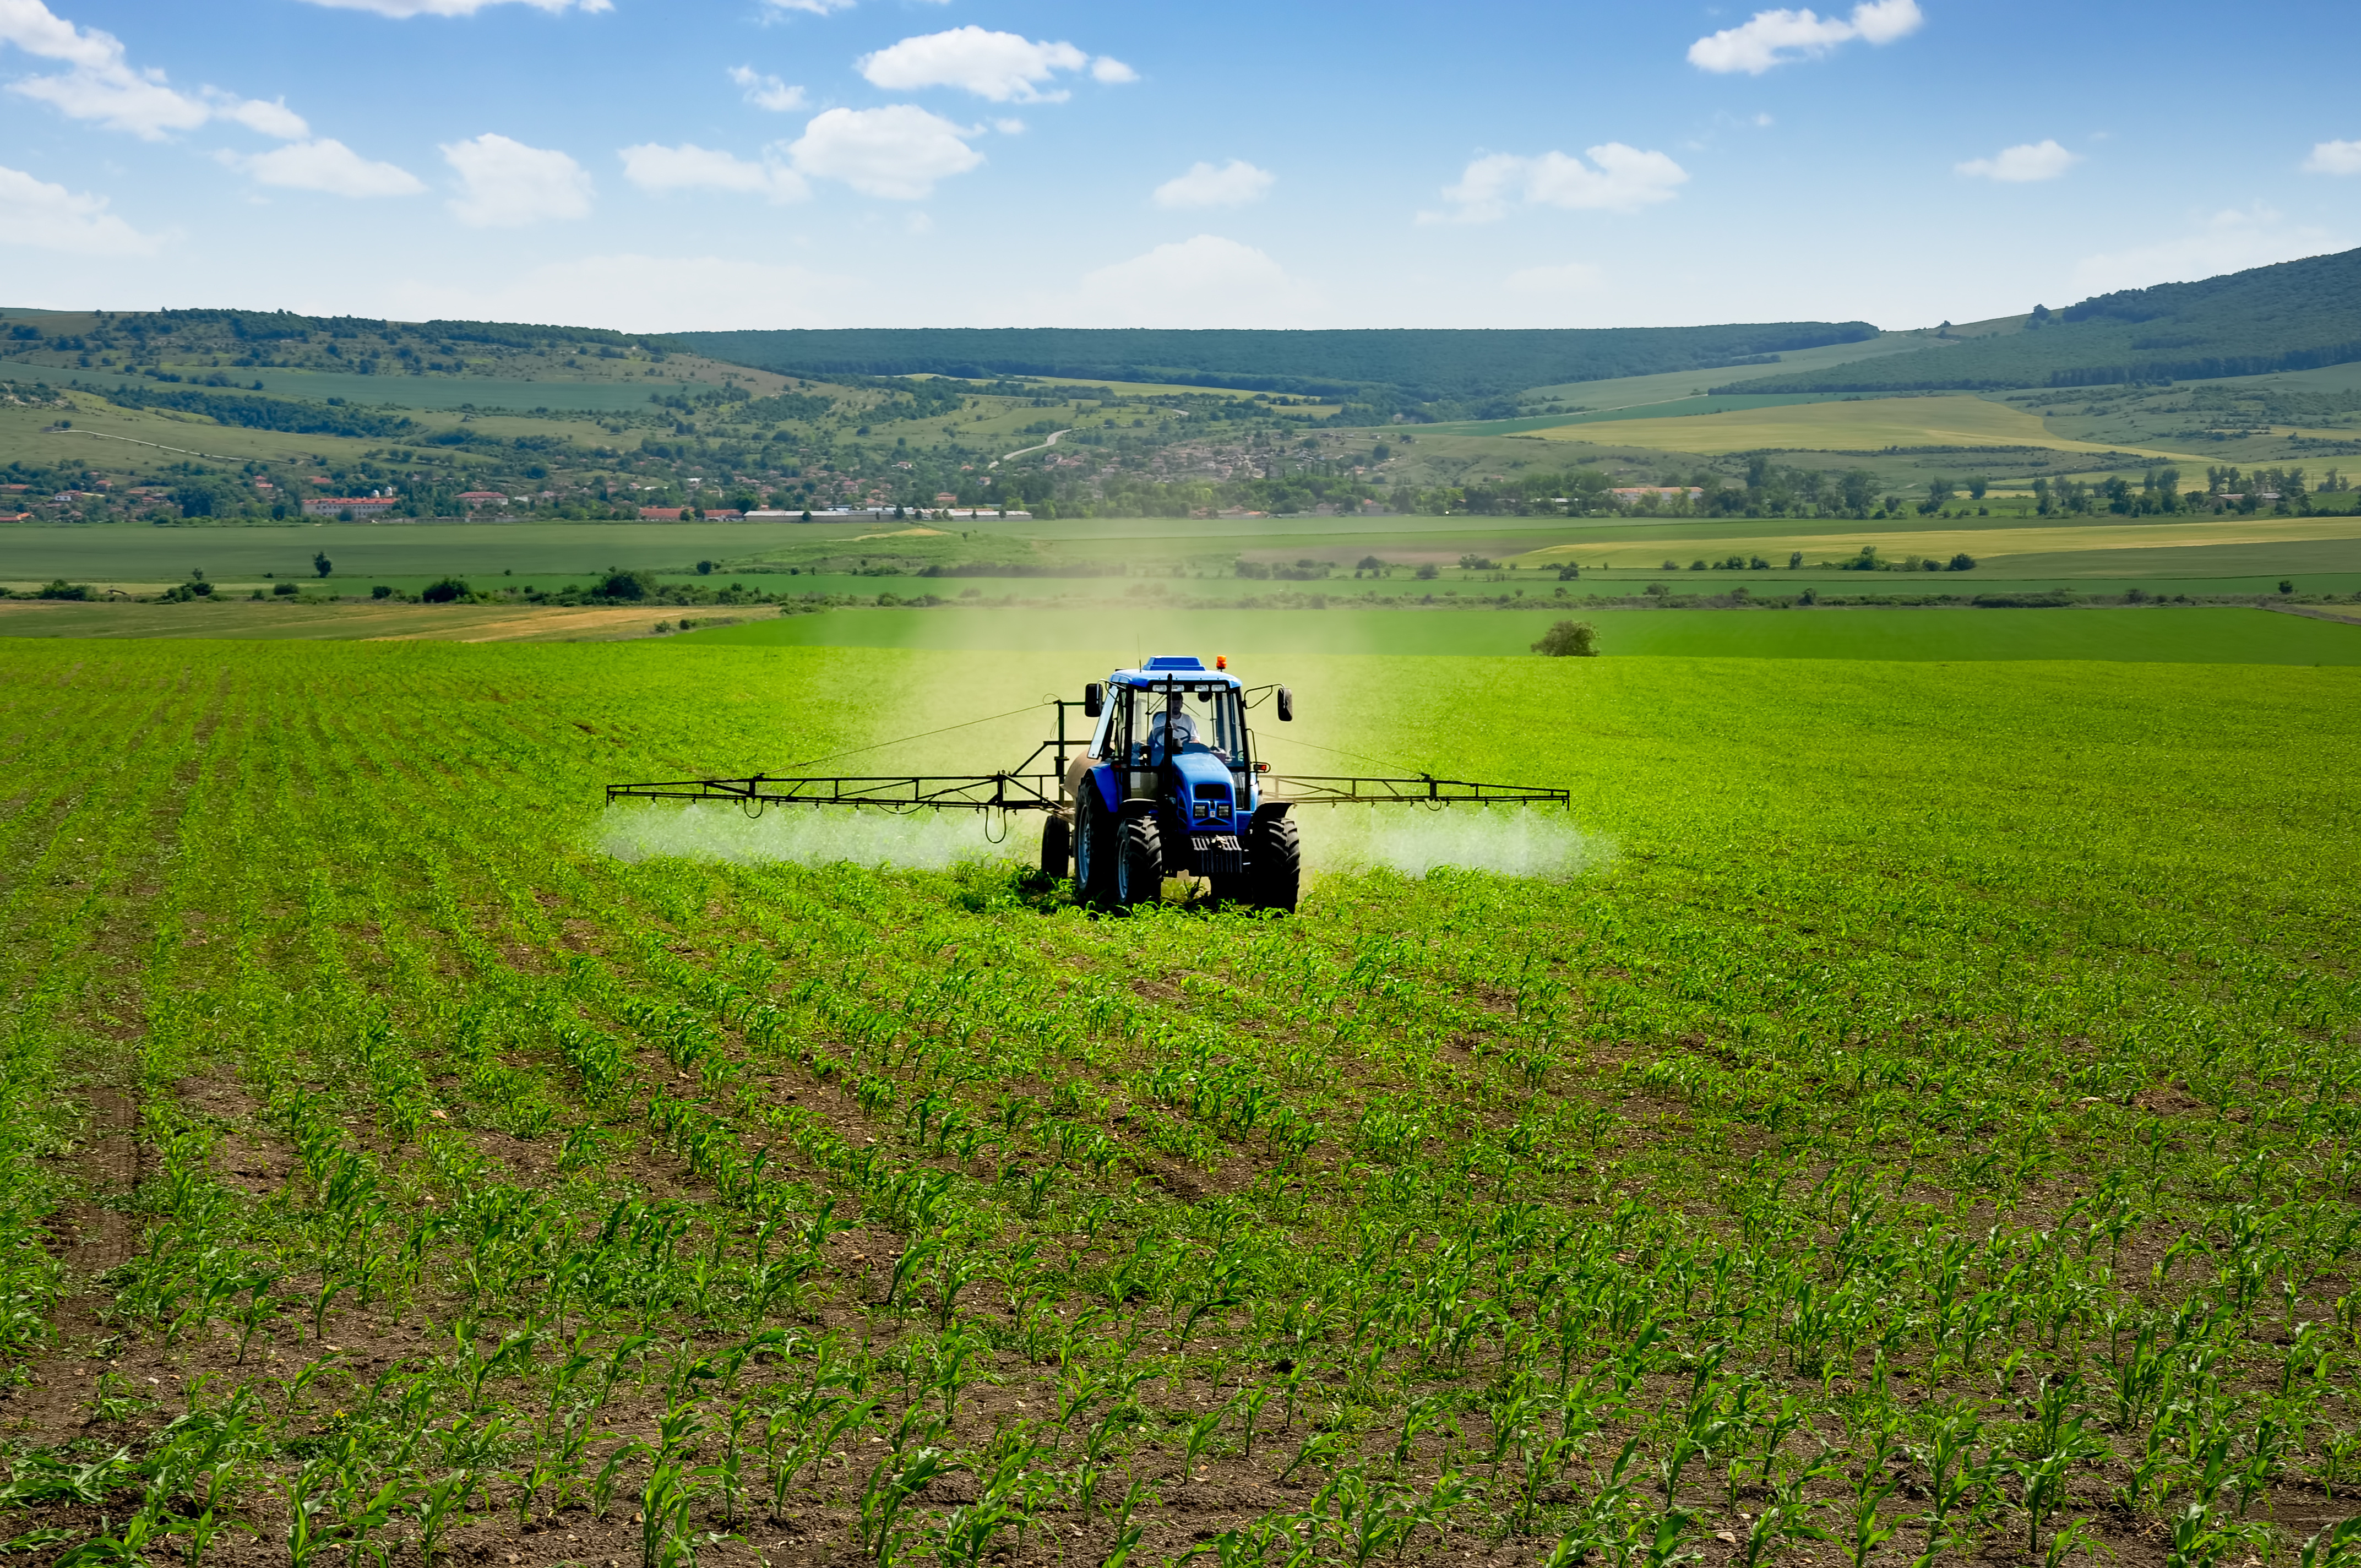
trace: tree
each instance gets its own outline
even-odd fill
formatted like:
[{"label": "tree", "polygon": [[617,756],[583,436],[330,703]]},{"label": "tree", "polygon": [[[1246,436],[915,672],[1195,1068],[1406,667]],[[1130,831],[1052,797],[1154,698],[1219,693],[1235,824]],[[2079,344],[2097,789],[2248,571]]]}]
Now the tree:
[{"label": "tree", "polygon": [[420,598],[424,603],[448,603],[469,595],[471,590],[465,580],[445,576],[434,582],[421,591]]},{"label": "tree", "polygon": [[1799,551],[1792,551],[1787,566],[1792,570],[1798,569],[1803,565],[1803,554]]},{"label": "tree", "polygon": [[1531,645],[1533,651],[1545,656],[1559,657],[1589,657],[1598,655],[1595,628],[1587,621],[1561,620],[1553,624],[1540,640]]},{"label": "tree", "polygon": [[324,551],[315,553],[313,563],[315,573],[320,578],[325,578],[332,574],[332,563]]},{"label": "tree", "polygon": [[1975,476],[1969,478],[1965,483],[1971,499],[1980,502],[1985,499],[1992,482],[1988,477]]}]

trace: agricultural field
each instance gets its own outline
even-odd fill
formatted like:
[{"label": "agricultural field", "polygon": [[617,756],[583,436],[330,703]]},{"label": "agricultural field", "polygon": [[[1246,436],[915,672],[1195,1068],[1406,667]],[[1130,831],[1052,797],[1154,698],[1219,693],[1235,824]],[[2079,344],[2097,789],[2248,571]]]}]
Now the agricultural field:
[{"label": "agricultural field", "polygon": [[10,941],[0,952],[0,1312],[10,1549],[74,1562],[916,1564],[1614,1563],[1618,1568],[2345,1562],[2356,1457],[2361,999],[2352,970],[2361,672],[2264,663],[1252,655],[1246,676],[1291,684],[1301,719],[1261,735],[1281,770],[1407,769],[1566,786],[1562,817],[1311,815],[1312,884],[1293,919],[1209,908],[1182,883],[1133,917],[1101,917],[1033,870],[1028,824],[608,810],[607,782],[823,765],[930,771],[1013,764],[1124,641],[1093,655],[647,642],[598,647],[0,641],[16,787],[1,821]]},{"label": "agricultural field", "polygon": [[[2239,608],[2159,608],[2077,610],[1852,609],[1739,613],[1708,609],[1583,609],[1604,657],[1914,661],[2085,660],[2218,664],[2361,664],[2361,604],[2353,605],[2353,625]],[[1009,609],[865,609],[764,619],[685,633],[682,641],[737,646],[849,646],[990,652],[1093,652],[1109,648],[1149,651],[1163,646],[1202,646],[1254,659],[1319,654],[1509,656],[1523,654],[1566,607],[1490,613],[1367,611],[1339,608],[1320,611],[1188,611],[1144,606],[1126,611]]]},{"label": "agricultural field", "polygon": [[[1872,453],[1891,446],[2040,448],[2105,455],[2115,451],[2162,461],[2202,462],[2185,453],[2131,446],[2110,447],[2054,435],[2039,416],[1998,400],[1963,396],[1839,399],[1655,419],[1622,419],[1595,436],[1591,423],[1566,424],[1538,433],[1546,439],[1578,442],[1606,436],[1620,444],[1700,454],[1787,450]],[[1727,400],[1699,399],[1701,406]]]}]

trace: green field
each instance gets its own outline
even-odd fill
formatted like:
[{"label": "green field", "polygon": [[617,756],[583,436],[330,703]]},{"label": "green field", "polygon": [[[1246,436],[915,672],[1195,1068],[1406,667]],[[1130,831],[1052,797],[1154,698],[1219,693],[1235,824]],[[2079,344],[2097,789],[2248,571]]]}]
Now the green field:
[{"label": "green field", "polygon": [[2361,664],[2361,628],[2254,609],[2165,608],[2121,609],[1833,609],[1734,612],[1711,610],[1379,611],[1067,611],[981,609],[847,610],[763,620],[685,635],[679,642],[741,646],[849,646],[994,652],[1069,652],[1122,658],[1162,652],[1222,652],[1257,659],[1317,653],[1521,655],[1553,620],[1575,613],[1597,626],[1603,656],[1945,661],[2087,660],[2210,663]]},{"label": "green field", "polygon": [[[255,389],[273,396],[321,400],[338,399],[362,406],[456,411],[465,408],[530,410],[538,407],[572,411],[606,412],[644,411],[653,394],[674,394],[695,389],[697,383],[666,378],[631,380],[343,374],[264,367],[227,371],[238,389]],[[118,373],[0,358],[0,379],[39,380],[105,393],[125,385],[147,385]]]},{"label": "green field", "polygon": [[[604,783],[790,765],[978,769],[1014,762],[1103,658],[686,642],[558,648],[0,641],[17,790],[0,828],[10,919],[0,952],[0,1361],[10,1372],[9,1539],[47,1554],[104,1535],[235,1562],[910,1563],[1962,1563],[2081,1556],[2276,1562],[2349,1510],[2360,1060],[2350,849],[2361,811],[2361,672],[2255,663],[1267,655],[1302,716],[1260,735],[1284,771],[1390,766],[1566,786],[1567,816],[1310,814],[1314,878],[1292,919],[1209,909],[1182,883],[1132,917],[1099,916],[1023,865],[1029,826],[973,821],[605,809]],[[2098,624],[2100,612],[1959,613],[1913,625]],[[1759,615],[1715,626],[1876,624],[1866,618]]]},{"label": "green field", "polygon": [[[1766,398],[1737,411],[1620,422],[1607,437],[1620,444],[1706,455],[1768,450],[1806,450],[1871,454],[1888,447],[2033,447],[2102,455],[2117,451],[2164,461],[2203,462],[2184,453],[2105,445],[2056,435],[2038,416],[2000,401],[1968,396],[1841,399],[1772,405]],[[1533,432],[1543,440],[1576,442],[1590,440],[1586,423],[1573,423]]]}]

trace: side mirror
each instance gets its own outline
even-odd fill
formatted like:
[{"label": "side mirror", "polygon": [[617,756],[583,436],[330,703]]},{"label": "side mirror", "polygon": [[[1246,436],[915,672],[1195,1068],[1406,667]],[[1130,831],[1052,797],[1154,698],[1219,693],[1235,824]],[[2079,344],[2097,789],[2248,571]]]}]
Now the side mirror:
[{"label": "side mirror", "polygon": [[1101,716],[1104,710],[1104,685],[1100,683],[1087,683],[1083,689],[1082,705],[1086,717],[1095,718]]},{"label": "side mirror", "polygon": [[1281,722],[1291,722],[1293,718],[1292,697],[1290,689],[1283,685],[1278,688],[1276,698],[1277,716]]}]

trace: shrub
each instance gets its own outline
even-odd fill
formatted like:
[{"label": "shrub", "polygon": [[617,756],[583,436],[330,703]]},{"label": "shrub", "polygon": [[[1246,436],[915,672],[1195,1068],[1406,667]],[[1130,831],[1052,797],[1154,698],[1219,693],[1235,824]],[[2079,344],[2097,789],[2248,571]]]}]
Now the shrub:
[{"label": "shrub", "polygon": [[275,597],[292,597],[300,593],[300,585],[292,581],[280,581],[275,583],[272,591]]},{"label": "shrub", "polygon": [[1576,656],[1582,657],[1598,656],[1595,628],[1587,621],[1560,620],[1552,625],[1538,641],[1531,645],[1533,651],[1545,656],[1559,657]]},{"label": "shrub", "polygon": [[1946,569],[1952,571],[1967,571],[1975,569],[1977,563],[1974,557],[1964,553],[1955,554],[1949,561]]},{"label": "shrub", "polygon": [[610,569],[592,590],[594,597],[614,600],[637,602],[657,597],[660,587],[652,573],[640,569]]},{"label": "shrub", "polygon": [[380,600],[389,598],[392,596],[393,590],[390,586],[379,585],[372,587],[371,592],[372,598]]},{"label": "shrub", "polygon": [[1439,568],[1433,563],[1423,563],[1417,567],[1414,574],[1415,578],[1419,580],[1434,580],[1439,575]]},{"label": "shrub", "polygon": [[445,576],[431,584],[421,591],[420,598],[424,603],[448,603],[471,595],[469,586],[462,579]]},{"label": "shrub", "polygon": [[35,597],[41,599],[59,600],[89,600],[99,597],[88,585],[70,584],[60,578],[36,591]]}]

